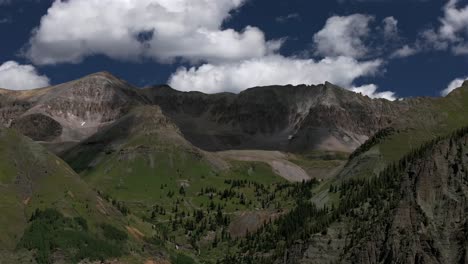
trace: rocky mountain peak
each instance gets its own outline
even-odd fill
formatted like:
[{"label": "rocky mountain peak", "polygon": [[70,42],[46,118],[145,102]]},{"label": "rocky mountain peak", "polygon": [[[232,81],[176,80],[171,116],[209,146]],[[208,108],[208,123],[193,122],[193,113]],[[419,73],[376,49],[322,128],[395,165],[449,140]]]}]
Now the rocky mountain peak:
[{"label": "rocky mountain peak", "polygon": [[[57,142],[72,141],[79,141],[97,132],[101,127],[118,119],[127,113],[133,106],[141,104],[144,100],[137,88],[107,72],[100,72],[83,77],[80,79],[48,88],[45,92],[37,95],[31,104],[20,116],[16,117],[12,125],[28,136],[36,140],[59,141]],[[50,131],[50,127],[42,124],[54,124],[54,131]],[[48,134],[55,136],[53,137],[43,137]]]},{"label": "rocky mountain peak", "polygon": [[[339,87],[328,82],[320,85],[298,85],[255,87],[236,94],[229,93],[209,94],[198,92],[180,92],[166,85],[156,86],[140,89],[114,76],[108,72],[98,72],[70,82],[47,88],[18,93],[9,93],[11,107],[4,107],[0,115],[1,123],[8,125],[15,124],[25,134],[36,140],[44,140],[55,142],[76,142],[88,137],[124,116],[137,106],[160,106],[163,114],[171,118],[183,134],[192,144],[205,150],[248,149],[279,149],[293,152],[319,149],[351,151],[377,131],[388,126],[403,113],[410,110],[411,106],[406,102],[391,102],[383,100],[374,100]],[[47,131],[47,127],[54,127],[55,131]],[[46,135],[60,135],[53,138]],[[413,100],[411,104],[420,104]]]},{"label": "rocky mountain peak", "polygon": [[340,104],[337,93],[339,92],[338,89],[342,89],[330,83],[326,82],[323,86],[320,86],[324,88],[321,92],[320,97],[320,104],[327,106],[339,105]]}]

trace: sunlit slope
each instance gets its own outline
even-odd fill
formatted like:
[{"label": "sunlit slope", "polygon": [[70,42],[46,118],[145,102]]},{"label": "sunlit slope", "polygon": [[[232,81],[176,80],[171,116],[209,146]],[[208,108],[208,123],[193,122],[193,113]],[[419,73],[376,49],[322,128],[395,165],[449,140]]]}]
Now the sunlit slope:
[{"label": "sunlit slope", "polygon": [[416,101],[415,105],[419,105],[419,107],[414,107],[406,116],[402,116],[400,120],[391,127],[395,130],[381,137],[365,149],[360,149],[358,154],[349,163],[341,175],[344,176],[359,176],[374,175],[387,164],[398,160],[412,149],[414,149],[426,142],[434,139],[440,136],[444,136],[456,130],[468,125],[468,83],[465,83],[463,87],[457,89],[446,97],[442,98],[423,98],[407,99]]},{"label": "sunlit slope", "polygon": [[[217,153],[208,153],[197,148],[184,139],[177,127],[155,106],[137,107],[111,126],[64,154],[64,159],[79,172],[84,180],[103,195],[134,215],[155,226],[155,238],[162,240],[170,249],[177,245],[185,249],[185,253],[201,261],[214,261],[223,255],[223,250],[231,246],[228,240],[222,242],[213,250],[212,243],[228,233],[232,236],[241,236],[260,227],[264,222],[291,208],[294,203],[293,189],[296,184],[289,182],[275,173],[267,162],[251,161],[238,161],[223,157]],[[202,251],[201,256],[193,255],[198,247]]]},{"label": "sunlit slope", "polygon": [[[162,203],[167,200],[167,192],[178,192],[183,186],[188,195],[196,195],[203,187],[223,185],[226,178],[240,177],[235,170],[246,167],[242,177],[246,179],[257,180],[266,184],[285,181],[275,174],[268,165],[254,162],[228,162],[222,159],[215,154],[202,151],[195,147],[185,140],[176,126],[172,123],[170,119],[164,116],[159,107],[153,106],[137,108],[101,133],[97,134],[65,154],[64,158],[74,168],[82,174],[83,179],[100,191],[124,201],[135,209],[142,204],[149,206],[157,202]],[[256,170],[246,173],[250,165],[256,164]]]},{"label": "sunlit slope", "polygon": [[[56,257],[55,252],[61,252],[59,258],[71,262],[78,261],[81,253],[90,252],[86,247],[90,242],[105,245],[102,224],[110,225],[126,233],[125,229],[129,222],[119,211],[102,199],[63,161],[38,144],[12,130],[6,129],[0,129],[0,206],[1,210],[0,223],[0,258],[13,263],[23,261],[22,256],[26,255],[40,263],[52,262]],[[126,256],[130,244],[137,243],[130,238],[114,248],[114,244],[109,244],[108,249],[116,254],[107,255],[98,253],[94,255],[89,253],[89,258],[122,257]],[[43,215],[47,219],[42,212],[49,212],[49,215],[57,215],[48,222],[44,222]],[[35,233],[34,228],[45,228],[49,226],[55,228],[45,232]],[[80,225],[87,226],[84,230]],[[43,238],[38,239],[37,234]],[[59,234],[64,236],[55,237]]]}]

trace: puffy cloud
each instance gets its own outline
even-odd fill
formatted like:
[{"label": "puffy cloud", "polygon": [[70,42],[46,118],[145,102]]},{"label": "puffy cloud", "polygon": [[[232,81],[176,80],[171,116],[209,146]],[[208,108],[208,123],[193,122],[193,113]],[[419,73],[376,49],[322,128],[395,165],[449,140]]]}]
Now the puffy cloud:
[{"label": "puffy cloud", "polygon": [[468,5],[463,8],[459,9],[457,7],[459,0],[450,0],[447,4],[444,9],[444,16],[441,20],[442,25],[439,29],[439,33],[442,38],[452,40],[456,40],[460,38],[456,35],[461,32],[464,33],[468,33]]},{"label": "puffy cloud", "polygon": [[355,58],[359,58],[363,57],[367,54],[368,50],[363,40],[368,37],[370,31],[369,24],[374,18],[370,16],[359,14],[355,14],[348,16],[333,16],[328,19],[323,29],[314,35],[314,41],[316,48],[315,55],[330,56],[347,56]]},{"label": "puffy cloud", "polygon": [[466,39],[468,36],[468,5],[460,8],[458,7],[460,0],[449,0],[447,4],[444,7],[444,16],[439,19],[441,23],[438,29],[427,29],[421,33],[421,38],[417,44],[427,49],[444,50],[451,49],[454,54],[468,54],[468,43],[466,43]]},{"label": "puffy cloud", "polygon": [[390,56],[392,58],[399,58],[411,56],[418,53],[433,50],[442,51],[449,50],[454,54],[459,55],[468,54],[468,43],[466,40],[468,36],[468,5],[460,8],[460,0],[450,0],[443,6],[443,16],[439,18],[440,24],[438,27],[428,29],[421,31],[415,42],[411,45],[404,45]]},{"label": "puffy cloud", "polygon": [[12,61],[8,61],[0,65],[0,87],[15,90],[24,90],[37,88],[49,86],[49,80],[46,76],[40,75],[38,73],[34,67],[30,65],[21,65],[16,62]]},{"label": "puffy cloud", "polygon": [[328,19],[323,29],[322,29],[314,35],[315,55],[328,57],[345,56],[356,58],[365,58],[374,57],[385,53],[400,40],[398,26],[398,20],[391,16],[383,19],[381,26],[374,22],[375,18],[372,16],[360,14],[354,14],[347,16],[333,16]]},{"label": "puffy cloud", "polygon": [[102,54],[115,59],[133,60],[143,57],[152,58],[162,61],[168,61],[178,57],[193,61],[200,61],[217,62],[262,57],[270,52],[271,43],[266,42],[263,32],[257,28],[248,26],[243,31],[239,32],[232,29],[221,29],[223,22],[229,18],[231,11],[241,7],[245,0],[218,0],[214,1],[200,0],[141,0],[137,1],[119,0],[70,0],[66,1],[56,0],[42,18],[39,27],[34,30],[24,54],[36,64],[49,64],[69,62],[78,63],[87,56],[98,54]]},{"label": "puffy cloud", "polygon": [[446,89],[442,90],[441,93],[442,96],[446,96],[454,90],[462,86],[465,81],[468,80],[468,77],[464,77],[466,78],[458,78],[449,83],[449,84]]},{"label": "puffy cloud", "polygon": [[374,84],[367,84],[369,85],[364,85],[359,87],[355,87],[351,88],[351,91],[353,91],[357,93],[360,93],[371,98],[377,98],[386,99],[392,101],[396,100],[397,98],[394,92],[389,91],[381,92],[377,92],[378,87]]},{"label": "puffy cloud", "polygon": [[206,64],[199,67],[185,68],[181,68],[170,77],[169,84],[174,88],[185,91],[199,91],[207,93],[214,93],[228,91],[237,93],[247,88],[258,86],[279,85],[283,85],[316,84],[328,81],[344,87],[352,87],[352,82],[356,79],[363,76],[371,76],[377,73],[382,65],[382,61],[378,60],[363,62],[347,57],[326,58],[318,61],[310,59],[301,59],[289,58],[277,55],[272,55],[261,58],[255,58],[239,62],[234,62],[217,65],[211,64]]}]

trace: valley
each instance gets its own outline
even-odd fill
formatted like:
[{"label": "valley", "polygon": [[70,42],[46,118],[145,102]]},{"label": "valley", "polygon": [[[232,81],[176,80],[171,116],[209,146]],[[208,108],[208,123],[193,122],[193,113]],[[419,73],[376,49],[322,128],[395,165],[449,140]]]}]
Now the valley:
[{"label": "valley", "polygon": [[[179,92],[167,86],[138,88],[104,71],[56,86],[29,91],[0,90],[0,207],[5,214],[0,220],[0,263],[34,262],[39,263],[85,263],[102,260],[106,263],[384,263],[438,263],[438,258],[449,259],[454,263],[466,259],[466,242],[450,230],[466,231],[466,199],[468,184],[465,167],[468,118],[468,83],[443,98],[411,98],[393,102],[370,98],[341,88],[330,83],[314,86],[256,87],[237,94],[225,93],[209,95],[196,92]],[[442,224],[444,214],[451,214],[453,221],[446,225]],[[415,217],[425,225],[414,225]]]}]

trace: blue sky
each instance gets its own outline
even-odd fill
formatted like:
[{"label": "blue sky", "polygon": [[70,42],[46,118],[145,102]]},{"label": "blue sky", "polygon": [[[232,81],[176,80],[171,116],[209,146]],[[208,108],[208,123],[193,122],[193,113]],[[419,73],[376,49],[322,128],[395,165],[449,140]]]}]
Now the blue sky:
[{"label": "blue sky", "polygon": [[439,96],[451,83],[451,88],[458,86],[468,75],[468,0],[227,0],[70,0],[66,1],[36,0],[0,0],[0,87],[12,89],[28,89],[65,82],[94,72],[106,70],[138,86],[168,83],[180,90],[197,90],[210,93],[225,91],[238,92],[250,87],[273,84],[314,84],[329,81],[349,89],[371,96],[391,99],[415,96]]}]

